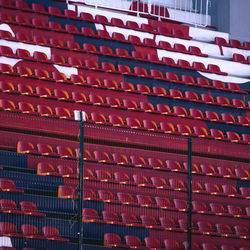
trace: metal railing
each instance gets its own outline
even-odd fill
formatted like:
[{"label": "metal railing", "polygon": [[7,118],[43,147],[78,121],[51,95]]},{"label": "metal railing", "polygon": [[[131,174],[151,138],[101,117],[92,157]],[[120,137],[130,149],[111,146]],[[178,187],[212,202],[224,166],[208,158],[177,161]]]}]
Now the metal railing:
[{"label": "metal railing", "polygon": [[[115,0],[117,1],[111,0],[67,0],[68,5],[69,4],[79,5],[83,4],[92,6],[96,8],[105,8],[114,10],[123,11],[134,13],[139,16],[140,15],[157,17],[159,21],[162,18],[170,18],[170,19],[190,24],[196,26],[201,26],[205,27],[211,24],[209,13],[209,9],[211,5],[211,0]],[[167,10],[166,12],[165,7]]]}]

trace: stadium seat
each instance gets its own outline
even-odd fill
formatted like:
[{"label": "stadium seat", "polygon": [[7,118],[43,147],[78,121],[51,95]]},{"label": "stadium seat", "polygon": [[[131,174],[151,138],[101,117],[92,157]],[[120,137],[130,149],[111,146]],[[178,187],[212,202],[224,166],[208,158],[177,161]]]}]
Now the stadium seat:
[{"label": "stadium seat", "polygon": [[229,131],[226,132],[227,139],[231,141],[232,142],[241,142],[241,139],[239,134],[235,132]]},{"label": "stadium seat", "polygon": [[188,116],[187,112],[185,108],[185,107],[178,106],[174,106],[173,109],[173,113],[177,115],[178,116],[184,117]]},{"label": "stadium seat", "polygon": [[[165,89],[166,88],[154,86],[153,89],[153,93],[158,96],[167,96],[167,93]],[[163,107],[165,105],[163,104],[157,104],[157,108],[159,105],[159,107]],[[167,106],[166,104],[165,106]]]},{"label": "stadium seat", "polygon": [[180,134],[185,135],[191,135],[192,133],[192,132],[189,126],[184,124],[177,124],[177,130]]},{"label": "stadium seat", "polygon": [[60,158],[64,158],[75,159],[76,157],[73,153],[72,149],[70,147],[58,146],[56,147],[57,151],[57,152]]},{"label": "stadium seat", "polygon": [[150,88],[146,85],[142,84],[137,84],[137,90],[142,94],[150,94],[151,92]]},{"label": "stadium seat", "polygon": [[53,112],[51,108],[51,107],[44,105],[39,105],[41,104],[37,105],[37,109],[39,114],[42,116],[53,116]]},{"label": "stadium seat", "polygon": [[104,246],[111,247],[123,247],[123,246],[120,236],[116,234],[112,233],[105,233],[104,236]]},{"label": "stadium seat", "polygon": [[211,136],[215,139],[224,139],[224,135],[222,131],[217,129],[210,129]]},{"label": "stadium seat", "polygon": [[250,175],[248,170],[247,169],[239,168],[235,168],[236,177],[244,180],[245,178],[246,180],[250,178]]},{"label": "stadium seat", "polygon": [[211,223],[210,223],[206,221],[197,221],[198,229],[200,233],[207,235],[209,235],[214,232],[214,230]]},{"label": "stadium seat", "polygon": [[112,177],[111,173],[105,170],[100,169],[95,171],[96,173],[97,179],[102,182],[112,182]]},{"label": "stadium seat", "polygon": [[35,110],[32,104],[23,102],[19,102],[18,104],[19,110],[23,113],[36,114]]},{"label": "stadium seat", "polygon": [[128,51],[125,49],[120,48],[116,48],[115,50],[115,54],[120,57],[126,57],[124,58],[129,57]]},{"label": "stadium seat", "polygon": [[210,83],[208,79],[200,77],[197,77],[196,80],[198,85],[204,87],[209,87],[210,85]]},{"label": "stadium seat", "polygon": [[134,200],[133,196],[131,194],[127,193],[118,192],[117,195],[119,202],[120,202],[124,205],[138,205]]},{"label": "stadium seat", "polygon": [[59,198],[70,199],[68,198],[72,199],[76,199],[77,197],[75,193],[76,193],[75,190],[72,186],[67,186],[59,185],[58,188],[58,196]]},{"label": "stadium seat", "polygon": [[[171,113],[170,107],[168,105],[162,104],[157,104],[157,111],[161,113],[162,114],[167,114]],[[154,87],[153,90],[154,92]]]},{"label": "stadium seat", "polygon": [[112,37],[115,41],[116,40],[120,42],[125,42],[126,40],[124,34],[118,32],[114,32],[112,33]]},{"label": "stadium seat", "polygon": [[234,230],[236,235],[242,239],[249,239],[250,237],[250,233],[248,227],[247,227],[243,225],[236,225],[235,227],[234,225]]},{"label": "stadium seat", "polygon": [[217,80],[212,80],[212,86],[215,88],[225,90],[225,86],[224,82]]},{"label": "stadium seat", "polygon": [[106,16],[101,15],[97,14],[99,15],[95,15],[95,21],[99,23],[106,24],[110,23],[109,22]]},{"label": "stadium seat", "polygon": [[201,246],[202,246],[202,250],[217,250],[216,244],[215,246],[213,243],[202,243]]},{"label": "stadium seat", "polygon": [[163,228],[162,226],[158,225],[158,224],[155,217],[154,216],[146,215],[141,215],[140,218],[142,223],[146,228],[150,229],[150,228],[162,230]]},{"label": "stadium seat", "polygon": [[205,188],[207,192],[213,195],[216,195],[221,193],[221,192],[217,184],[211,183],[205,183]]},{"label": "stadium seat", "polygon": [[139,222],[135,215],[130,213],[121,213],[121,216],[123,224],[125,224],[127,226],[142,226],[139,223]]},{"label": "stadium seat", "polygon": [[166,122],[160,122],[160,129],[165,133],[174,133],[175,131],[174,125],[172,123]]},{"label": "stadium seat", "polygon": [[161,244],[159,240],[159,239],[151,237],[148,237],[144,238],[145,245],[147,249],[159,249],[161,248]]},{"label": "stadium seat", "polygon": [[248,134],[242,134],[242,138],[243,142],[248,143],[246,144],[250,144],[250,135]]},{"label": "stadium seat", "polygon": [[213,176],[217,175],[217,172],[216,172],[214,167],[212,165],[202,164],[200,165],[201,171],[201,172],[206,175],[209,175]]},{"label": "stadium seat", "polygon": [[18,140],[17,147],[17,152],[20,153],[36,154],[38,153],[34,146],[31,142],[19,141]]},{"label": "stadium seat", "polygon": [[19,237],[23,235],[19,233],[18,233],[15,225],[11,223],[7,222],[0,222],[0,232],[1,236],[12,237]]},{"label": "stadium seat", "polygon": [[11,93],[15,92],[15,88],[14,85],[10,82],[0,81],[0,91],[8,93],[9,92],[13,92]]},{"label": "stadium seat", "polygon": [[223,194],[228,196],[230,197],[234,197],[236,196],[237,198],[238,194],[236,187],[232,185],[228,184],[223,184],[225,185],[222,185]]},{"label": "stadium seat", "polygon": [[174,199],[173,200],[174,204],[176,209],[179,211],[186,211],[187,209],[187,202],[186,200]]},{"label": "stadium seat", "polygon": [[138,23],[134,21],[127,20],[126,23],[126,27],[133,30],[139,30],[140,29]]},{"label": "stadium seat", "polygon": [[124,237],[126,246],[130,248],[133,248],[146,249],[146,248],[142,246],[141,241],[139,238],[139,237],[131,235],[125,235]]},{"label": "stadium seat", "polygon": [[22,225],[21,226],[21,231],[24,237],[26,238],[43,239],[45,238],[41,235],[40,234],[37,227],[33,225],[28,224],[24,224]]},{"label": "stadium seat", "polygon": [[112,154],[114,162],[119,165],[130,165],[129,161],[126,155],[117,153],[114,153]]},{"label": "stadium seat", "polygon": [[64,178],[77,178],[77,174],[75,174],[73,169],[72,168],[72,167],[65,165],[58,165],[57,167],[58,171],[58,174]]},{"label": "stadium seat", "polygon": [[122,226],[122,224],[121,220],[117,214],[118,213],[116,213],[112,211],[102,211],[102,213],[103,221],[108,224],[119,224],[117,225],[121,224]]},{"label": "stadium seat", "polygon": [[159,197],[155,197],[155,200],[158,207],[162,209],[168,209],[172,207],[171,204],[170,200],[167,198]]},{"label": "stadium seat", "polygon": [[142,195],[136,195],[139,205],[143,207],[154,207],[156,206],[153,201],[153,200],[150,196]]},{"label": "stadium seat", "polygon": [[22,213],[19,209],[18,211],[15,201],[6,199],[1,199],[0,202],[0,211],[3,213]]},{"label": "stadium seat", "polygon": [[[37,165],[37,174],[40,175],[48,176],[49,175],[55,176],[59,176],[58,172],[56,170],[53,165],[49,163],[39,162]],[[47,155],[46,153],[45,155]],[[48,154],[49,156],[49,153]]]},{"label": "stadium seat", "polygon": [[192,69],[192,67],[188,61],[183,59],[179,59],[177,60],[177,64],[180,68],[187,69]]},{"label": "stadium seat", "polygon": [[243,212],[241,208],[241,207],[233,205],[227,205],[228,211],[229,214],[234,217],[243,217]]},{"label": "stadium seat", "polygon": [[[200,250],[200,247],[198,243],[193,241],[192,241],[191,245],[191,249],[194,250]],[[188,248],[188,242],[186,241],[184,242],[183,243],[184,249],[187,250]]]},{"label": "stadium seat", "polygon": [[204,118],[203,115],[202,111],[198,109],[190,108],[189,110],[190,116],[192,116],[194,118],[199,119],[203,119]]},{"label": "stadium seat", "polygon": [[162,242],[164,242],[164,247],[167,249],[180,249],[180,245],[179,242],[175,241],[177,240],[171,239],[166,239]]},{"label": "stadium seat", "polygon": [[134,174],[132,177],[133,180],[136,185],[140,187],[152,187],[152,183],[151,185],[147,177],[141,174]]},{"label": "stadium seat", "polygon": [[186,190],[186,188],[184,182],[182,180],[175,178],[170,178],[169,180],[170,186],[171,188],[178,191],[182,191]]},{"label": "stadium seat", "polygon": [[213,121],[219,121],[220,120],[218,114],[216,112],[210,111],[205,111],[206,117],[208,120]]},{"label": "stadium seat", "polygon": [[230,102],[227,97],[219,96],[218,97],[217,95],[216,100],[219,105],[225,106],[229,106],[230,104]]},{"label": "stadium seat", "polygon": [[31,85],[19,83],[17,86],[18,92],[19,92],[23,95],[32,95],[34,94],[33,89]]},{"label": "stadium seat", "polygon": [[115,181],[118,182],[120,184],[127,184],[131,185],[134,184],[130,179],[130,177],[128,176],[129,175],[123,172],[116,172],[114,173]]},{"label": "stadium seat", "polygon": [[211,212],[217,215],[226,215],[225,209],[223,205],[219,203],[210,203],[209,206],[210,204],[210,208]]},{"label": "stadium seat", "polygon": [[224,166],[216,168],[218,169],[219,174],[226,178],[233,178],[235,177],[231,169],[232,168],[230,168]]},{"label": "stadium seat", "polygon": [[89,208],[83,208],[83,216],[82,221],[85,222],[100,222],[103,220],[100,220],[98,213],[95,209]]},{"label": "stadium seat", "polygon": [[114,203],[112,202],[116,202],[116,201],[115,197],[113,193],[107,190],[98,190],[98,193],[99,197],[102,201],[110,203],[110,202]]},{"label": "stadium seat", "polygon": [[220,223],[216,223],[215,226],[217,230],[217,231],[221,236],[226,237],[232,237],[233,233],[231,227],[229,225]]},{"label": "stadium seat", "polygon": [[243,100],[239,99],[237,99],[233,98],[232,101],[232,105],[233,105],[238,108],[245,108],[246,106],[245,107],[245,102]]},{"label": "stadium seat", "polygon": [[171,187],[169,185],[164,178],[160,177],[151,177],[151,181],[154,186],[159,189],[167,189]]},{"label": "stadium seat", "polygon": [[29,215],[40,216],[44,217],[47,215],[44,213],[38,212],[38,210],[36,204],[33,202],[27,201],[24,201],[20,202],[20,209],[23,214]]},{"label": "stadium seat", "polygon": [[128,117],[127,119],[126,117],[126,122],[129,127],[132,128],[141,129],[142,127],[140,121],[138,119],[130,117]]},{"label": "stadium seat", "polygon": [[61,237],[59,232],[57,228],[53,227],[50,227],[46,226],[42,228],[42,232],[44,236],[47,240],[52,240],[59,241],[68,242],[69,240],[69,239]]}]

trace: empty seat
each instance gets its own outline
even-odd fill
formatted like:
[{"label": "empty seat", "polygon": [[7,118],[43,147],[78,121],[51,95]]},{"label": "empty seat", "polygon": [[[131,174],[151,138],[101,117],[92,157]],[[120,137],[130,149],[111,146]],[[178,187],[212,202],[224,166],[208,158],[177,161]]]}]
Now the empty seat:
[{"label": "empty seat", "polygon": [[227,106],[230,105],[230,100],[229,102],[228,98],[220,96],[217,96],[216,99],[217,103],[223,106]]},{"label": "empty seat", "polygon": [[178,59],[177,64],[179,67],[186,69],[192,69],[191,65],[190,64],[187,60],[182,59]]},{"label": "empty seat", "polygon": [[157,206],[163,209],[169,208],[171,207],[171,203],[169,199],[167,198],[159,197],[155,197],[156,202]]},{"label": "empty seat", "polygon": [[130,213],[121,213],[121,216],[123,224],[125,224],[127,226],[140,226],[139,223],[139,222],[135,215]]},{"label": "empty seat", "polygon": [[37,227],[33,225],[27,224],[23,224],[21,227],[21,231],[24,237],[27,238],[43,239],[45,238],[41,235],[40,234]]},{"label": "empty seat", "polygon": [[42,232],[44,236],[47,240],[63,241],[65,242],[69,241],[69,239],[61,237],[59,232],[57,228],[53,227],[48,227],[46,226],[42,228]]},{"label": "empty seat", "polygon": [[126,155],[117,153],[113,153],[113,155],[112,153],[113,159],[116,164],[123,165],[130,165],[130,164]]},{"label": "empty seat", "polygon": [[127,235],[125,236],[124,237],[126,246],[130,248],[135,248],[144,249],[146,248],[143,248],[140,240],[137,236]]},{"label": "empty seat", "polygon": [[174,199],[173,200],[174,204],[176,209],[180,211],[186,211],[187,209],[187,202],[186,200]]},{"label": "empty seat", "polygon": [[210,129],[211,136],[215,138],[216,139],[224,139],[224,135],[223,132],[217,129]]},{"label": "empty seat", "polygon": [[211,203],[209,204],[210,206],[211,212],[217,215],[224,215],[226,214],[225,209],[223,205],[219,203]]},{"label": "empty seat", "polygon": [[183,98],[182,92],[180,90],[174,89],[169,89],[169,92],[171,97],[176,99],[180,99]]},{"label": "empty seat", "polygon": [[239,99],[237,99],[233,98],[232,101],[232,105],[233,105],[238,108],[245,108],[245,102],[243,100]]},{"label": "empty seat", "polygon": [[170,187],[175,190],[182,191],[186,190],[186,188],[184,182],[182,180],[175,178],[171,178],[169,179]]},{"label": "empty seat", "polygon": [[103,221],[109,224],[122,224],[118,215],[116,215],[118,214],[112,211],[102,211],[102,213]]},{"label": "empty seat", "polygon": [[[44,176],[48,175],[57,176],[59,175],[56,170],[52,164],[43,162],[39,162],[37,165],[37,174],[40,175],[46,175]],[[41,147],[42,146],[47,144],[43,144],[41,145],[40,143]],[[48,156],[49,154],[51,152],[48,152]],[[47,149],[46,152],[47,154]],[[47,155],[46,153],[45,155]],[[53,154],[53,151],[52,152]]]},{"label": "empty seat", "polygon": [[208,79],[200,77],[196,77],[198,78],[196,80],[198,85],[201,86],[207,87],[210,86],[210,83]]},{"label": "empty seat", "polygon": [[203,174],[208,175],[217,175],[217,172],[216,172],[214,167],[212,165],[202,164],[201,163],[200,167]]},{"label": "empty seat", "polygon": [[238,193],[236,187],[232,185],[228,184],[223,184],[225,185],[222,185],[223,194],[229,196],[229,197],[233,197],[238,196]]},{"label": "empty seat", "polygon": [[214,100],[212,96],[208,94],[201,94],[201,100],[206,103],[214,103]]},{"label": "empty seat", "polygon": [[73,169],[72,168],[72,167],[65,165],[58,165],[57,167],[59,175],[63,177],[64,178],[77,178],[77,174],[75,174]]},{"label": "empty seat", "polygon": [[66,199],[64,198],[76,199],[77,197],[76,193],[78,192],[71,186],[69,186],[59,185],[58,190],[58,196],[59,198],[63,198]]},{"label": "empty seat", "polygon": [[172,123],[166,122],[160,122],[160,129],[165,133],[174,133],[175,131],[174,125]]},{"label": "empty seat", "polygon": [[240,190],[241,195],[245,197],[246,199],[250,199],[250,188],[246,187],[241,187],[239,188]]},{"label": "empty seat", "polygon": [[18,106],[22,113],[36,114],[35,110],[32,104],[23,102],[20,102],[19,101]]},{"label": "empty seat", "polygon": [[111,247],[121,247],[123,246],[120,236],[116,234],[112,233],[105,233],[104,236],[104,246]]},{"label": "empty seat", "polygon": [[180,106],[174,106],[173,109],[173,113],[177,115],[178,116],[184,117],[188,116],[187,112],[185,108]]},{"label": "empty seat", "polygon": [[241,140],[240,135],[238,133],[230,131],[227,131],[226,133],[228,140],[230,140],[232,142],[240,142]]},{"label": "empty seat", "polygon": [[159,240],[159,239],[151,237],[148,237],[144,238],[146,248],[151,249],[159,249],[161,248],[161,244]]},{"label": "empty seat", "polygon": [[223,166],[222,167],[218,167],[218,170],[219,174],[226,178],[233,178],[234,176],[233,172],[232,172],[231,168],[230,168]]},{"label": "empty seat", "polygon": [[20,213],[22,212],[18,210],[16,205],[15,201],[6,199],[1,199],[0,202],[0,211],[4,213]]},{"label": "empty seat", "polygon": [[228,82],[227,85],[227,89],[229,89],[231,91],[236,91],[234,92],[241,91],[240,88],[240,86],[236,83]]},{"label": "empty seat", "polygon": [[141,215],[140,217],[143,225],[147,228],[159,229],[163,229],[163,227],[159,225],[158,224],[155,217],[154,216],[146,215]]},{"label": "empty seat", "polygon": [[211,223],[204,221],[199,221],[197,222],[198,228],[200,233],[209,235],[210,234],[214,232],[212,231],[214,231]]},{"label": "empty seat", "polygon": [[221,192],[217,184],[213,183],[205,183],[205,188],[208,193],[215,195],[220,194]]},{"label": "empty seat", "polygon": [[198,109],[190,108],[189,110],[190,116],[192,116],[194,118],[199,119],[203,119],[203,115],[202,111]]},{"label": "empty seat", "polygon": [[230,226],[226,224],[218,223],[216,223],[215,226],[217,230],[217,231],[220,235],[225,237],[232,236],[233,232],[232,234],[232,230]]},{"label": "empty seat", "polygon": [[103,24],[108,24],[109,22],[106,16],[101,15],[97,14],[99,15],[95,15],[95,21],[96,21]]},{"label": "empty seat", "polygon": [[172,171],[178,171],[176,172],[181,171],[182,171],[182,168],[179,162],[178,161],[170,160],[166,160],[166,164],[168,169]]},{"label": "empty seat", "polygon": [[216,244],[215,246],[213,243],[202,243],[201,246],[202,246],[202,250],[217,250]]},{"label": "empty seat", "polygon": [[241,238],[244,239],[248,239],[250,238],[250,234],[249,230],[246,226],[242,225],[236,225],[235,227],[234,225],[235,234]]},{"label": "empty seat", "polygon": [[34,202],[26,201],[22,201],[21,203],[20,201],[20,206],[21,212],[27,215],[41,216],[44,217],[47,215],[44,213],[39,212],[35,203]]},{"label": "empty seat", "polygon": [[127,119],[126,117],[126,122],[129,127],[132,128],[140,129],[142,128],[141,124],[139,120],[135,118],[128,117]]},{"label": "empty seat", "polygon": [[133,179],[136,185],[144,187],[148,187],[152,186],[146,176],[145,176],[141,174],[134,174],[133,177]]},{"label": "empty seat", "polygon": [[241,168],[237,168],[235,169],[236,177],[237,177],[244,180],[245,178],[246,180],[250,178],[250,175],[248,170],[246,169]]},{"label": "empty seat", "polygon": [[130,184],[131,186],[132,182],[130,180],[130,176],[129,178],[128,174],[121,172],[116,172],[114,173],[115,181],[118,182],[120,184]]},{"label": "empty seat", "polygon": [[107,190],[98,190],[98,194],[101,200],[105,202],[116,202],[116,201],[115,197],[113,193]]},{"label": "empty seat", "polygon": [[98,213],[95,209],[89,208],[83,208],[83,216],[82,221],[87,222],[100,222],[101,220],[100,221]]},{"label": "empty seat", "polygon": [[142,84],[137,84],[137,90],[142,94],[147,94],[151,93],[151,92],[150,88],[146,85]]},{"label": "empty seat", "polygon": [[205,111],[206,117],[208,119],[211,121],[216,121],[220,120],[218,114],[216,112],[210,111]]},{"label": "empty seat", "polygon": [[111,48],[106,46],[100,46],[99,49],[102,54],[107,55],[113,55],[113,52]]},{"label": "empty seat", "polygon": [[224,82],[217,80],[212,80],[212,86],[218,89],[220,89],[224,90],[225,89],[225,85]]},{"label": "empty seat", "polygon": [[[168,105],[162,104],[157,104],[157,111],[161,113],[162,114],[167,114],[171,113],[170,107]],[[154,92],[154,89],[153,90]]]},{"label": "empty seat", "polygon": [[12,237],[18,237],[23,236],[19,233],[18,233],[15,225],[11,223],[7,222],[0,222],[0,232],[1,236]]},{"label": "empty seat", "polygon": [[127,193],[118,192],[117,195],[119,202],[120,202],[125,205],[133,205],[137,204],[134,200],[133,196],[131,194]]},{"label": "empty seat", "polygon": [[166,249],[180,249],[180,245],[179,242],[175,241],[177,240],[171,239],[166,239],[162,242],[164,242],[164,245]]},{"label": "empty seat", "polygon": [[155,205],[151,197],[150,196],[142,195],[136,195],[139,205],[143,207],[154,207]]},{"label": "empty seat", "polygon": [[152,39],[148,38],[144,38],[143,41],[144,45],[151,47],[157,47],[156,42]]},{"label": "empty seat", "polygon": [[117,32],[113,32],[112,34],[112,38],[116,40],[121,42],[125,42],[126,41],[125,36],[121,33]]},{"label": "empty seat", "polygon": [[164,178],[160,177],[151,177],[151,181],[154,186],[159,189],[166,189],[170,187],[169,185]]},{"label": "empty seat", "polygon": [[17,152],[20,153],[30,153],[37,154],[37,151],[34,146],[31,142],[19,141],[18,140],[17,147]]},{"label": "empty seat", "polygon": [[57,151],[57,152],[61,158],[68,158],[75,159],[76,157],[73,153],[72,149],[70,147],[58,146],[56,147]]},{"label": "empty seat", "polygon": [[37,109],[39,114],[42,116],[53,116],[53,112],[51,108],[51,107],[44,105],[39,105],[41,104],[37,105]]}]

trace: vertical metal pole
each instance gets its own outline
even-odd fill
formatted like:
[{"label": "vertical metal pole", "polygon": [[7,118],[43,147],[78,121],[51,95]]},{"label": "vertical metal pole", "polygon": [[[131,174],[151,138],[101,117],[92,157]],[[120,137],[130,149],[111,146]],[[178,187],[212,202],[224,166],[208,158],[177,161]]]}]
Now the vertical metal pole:
[{"label": "vertical metal pole", "polygon": [[78,215],[79,213],[78,224],[78,230],[79,236],[78,249],[81,250],[82,240],[83,240],[82,223],[82,219],[83,201],[83,186],[84,168],[83,164],[84,162],[84,121],[81,120],[80,123],[80,139],[79,158],[79,206],[78,204],[79,209],[77,210],[79,210]]},{"label": "vertical metal pole", "polygon": [[191,225],[192,219],[192,137],[188,137],[188,190],[187,188],[188,194],[188,200],[187,205],[188,203],[187,216],[187,234],[188,250],[191,250],[191,245],[192,241],[191,236],[192,238],[192,223]]}]

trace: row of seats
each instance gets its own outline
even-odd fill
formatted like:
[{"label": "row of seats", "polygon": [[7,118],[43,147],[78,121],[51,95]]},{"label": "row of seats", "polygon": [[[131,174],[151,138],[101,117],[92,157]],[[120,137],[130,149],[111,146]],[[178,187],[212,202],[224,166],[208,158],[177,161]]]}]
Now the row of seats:
[{"label": "row of seats", "polygon": [[247,60],[244,55],[236,53],[234,53],[233,56],[233,61],[247,64],[250,64],[250,56],[247,56]]},{"label": "row of seats", "polygon": [[[159,198],[150,196],[142,195],[136,195],[135,199],[131,194],[127,193],[112,193],[111,191],[103,190],[98,190],[98,197],[93,190],[87,189],[85,192],[85,200],[100,200],[100,201],[116,203],[126,205],[133,205],[145,207],[163,208],[167,209],[171,208],[172,209],[176,209],[180,211],[186,211],[187,207],[187,201],[185,200],[173,199],[172,206],[168,198]],[[224,190],[220,189],[218,184],[211,183],[205,183],[206,192],[212,195],[226,196],[231,197],[240,197],[236,190],[234,186],[225,184],[224,186]],[[58,191],[58,198],[76,198],[76,187],[72,186],[59,186]],[[244,198],[249,199],[250,195],[250,188],[246,187],[240,187],[239,189],[241,193],[241,197]],[[223,191],[227,192],[229,193],[223,193]]]},{"label": "row of seats", "polygon": [[0,212],[5,213],[11,213],[27,215],[40,216],[45,217],[46,215],[46,214],[39,212],[35,203],[33,202],[27,201],[23,201],[19,202],[20,209],[18,209],[16,204],[14,200],[1,199],[0,202]]},{"label": "row of seats", "polygon": [[[114,224],[139,227],[144,227],[157,230],[174,230],[178,231],[180,230],[187,231],[187,221],[184,219],[179,219],[178,226],[174,220],[166,217],[162,217],[158,220],[153,216],[145,215],[141,215],[139,219],[134,214],[122,213],[120,215],[115,212],[107,211],[102,211],[102,218],[100,218],[97,211],[93,209],[89,208],[83,208],[83,221],[87,222],[106,223],[110,224]],[[227,237],[237,237],[246,239],[250,239],[250,233],[248,227],[241,225],[236,225],[232,227],[227,224],[217,223],[213,225],[209,222],[202,221],[198,221],[195,223],[193,222],[192,228],[193,232],[204,234],[220,236]]]},{"label": "row of seats", "polygon": [[[222,140],[230,141],[232,142],[249,143],[249,134],[242,133],[241,137],[238,133],[230,131],[226,131],[226,137],[221,130],[217,129],[211,129],[209,130],[203,127],[195,126],[191,127],[185,124],[177,124],[175,125],[169,122],[161,122],[158,124],[153,120],[146,120],[141,121],[136,118],[132,117],[128,117],[125,119],[119,116],[115,115],[110,115],[106,118],[104,114],[100,113],[93,112],[90,114],[86,114],[87,122],[93,122],[99,124],[108,125],[138,129],[153,131],[163,133],[169,133],[179,135],[188,135],[208,138]],[[55,117],[63,119],[73,119],[73,116],[68,108],[58,107],[55,108],[56,112],[54,113],[51,107],[46,105],[37,105],[37,111],[31,104],[22,102],[19,104],[24,106],[20,109],[16,109],[14,102],[6,99],[0,99],[0,110],[19,112],[34,114],[37,114],[42,116]],[[243,125],[249,125],[249,122],[247,118],[239,118],[242,119]],[[182,107],[176,106],[176,109],[180,109],[182,112]],[[182,114],[178,116],[186,116]],[[228,120],[232,117],[230,116]]]},{"label": "row of seats", "polygon": [[232,47],[233,48],[245,49],[249,50],[250,48],[250,42],[249,42],[244,41],[242,46],[241,42],[235,39],[229,39],[229,42],[227,42],[225,38],[219,37],[215,37],[214,42],[216,44],[220,46]]},{"label": "row of seats", "polygon": [[36,226],[28,224],[22,224],[20,229],[22,231],[18,232],[16,227],[14,224],[7,222],[0,222],[0,232],[1,236],[14,237],[21,237],[38,239],[49,240],[62,241],[66,242],[70,240],[69,239],[61,237],[59,232],[57,228],[53,227],[50,227],[46,226],[42,227],[42,234],[41,234]]},{"label": "row of seats", "polygon": [[[123,154],[115,153],[111,155],[109,153],[102,151],[98,151],[96,150],[92,152],[86,149],[84,151],[84,161],[92,161],[100,163],[117,164],[122,166],[126,166],[139,167],[157,170],[162,170],[175,172],[186,173],[188,168],[187,162],[181,163],[177,161],[173,160],[162,160],[158,158],[145,158],[141,156],[137,156],[133,155],[128,156]],[[231,167],[221,166],[217,167],[212,165],[204,164],[198,164],[192,163],[192,174],[198,174],[207,175],[213,177],[218,177],[231,178],[245,180],[250,180],[250,175],[248,170],[244,168],[240,167],[230,168]],[[37,166],[37,173],[45,175],[57,175],[65,177],[77,178],[75,177],[77,169],[73,169],[72,167],[60,164],[56,167],[51,163],[46,163],[40,162]],[[50,145],[38,143],[40,144],[37,144],[38,152],[43,155],[56,155],[54,151]],[[115,173],[113,179],[121,184],[130,183],[130,179],[125,173],[117,175]],[[96,178],[95,174],[88,172],[88,176],[92,178]],[[75,154],[78,155],[78,150]],[[113,175],[110,172],[109,176]]]},{"label": "row of seats", "polygon": [[[124,238],[124,243],[122,240],[120,236],[116,234],[112,233],[106,233],[104,236],[104,244],[105,246],[123,248],[149,249],[173,249],[178,250],[183,249],[187,250],[188,249],[188,245],[187,241],[181,242],[178,241],[174,239],[166,239],[161,242],[158,238],[148,237],[144,238],[144,241],[142,245],[140,238],[136,236],[130,235],[125,235]],[[231,246],[232,245],[220,245],[218,246],[212,243],[205,243],[199,244],[193,241],[192,242],[192,249],[195,250],[219,250],[217,249],[224,250],[236,250],[236,248]],[[244,247],[242,247],[238,250],[247,250],[250,248]]]}]

